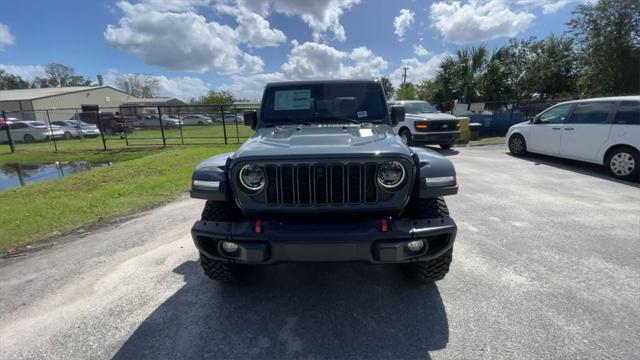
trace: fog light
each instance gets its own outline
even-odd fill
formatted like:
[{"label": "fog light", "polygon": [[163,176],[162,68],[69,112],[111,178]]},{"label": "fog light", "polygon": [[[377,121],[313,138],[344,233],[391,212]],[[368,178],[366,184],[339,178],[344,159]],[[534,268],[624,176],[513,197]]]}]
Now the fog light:
[{"label": "fog light", "polygon": [[407,243],[407,247],[409,251],[413,252],[417,252],[422,250],[424,247],[424,241],[420,240],[415,240]]},{"label": "fog light", "polygon": [[221,245],[222,248],[224,252],[231,253],[232,253],[236,252],[239,248],[240,247],[236,244],[232,242],[223,241]]}]

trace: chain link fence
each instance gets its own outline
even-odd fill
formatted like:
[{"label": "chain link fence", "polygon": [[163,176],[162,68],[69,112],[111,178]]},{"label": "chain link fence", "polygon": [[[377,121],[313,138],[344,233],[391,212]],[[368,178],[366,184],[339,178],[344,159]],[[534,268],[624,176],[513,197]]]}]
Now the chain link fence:
[{"label": "chain link fence", "polygon": [[49,149],[53,151],[94,150],[106,150],[131,147],[164,147],[173,145],[240,144],[253,134],[253,130],[243,125],[243,112],[258,109],[231,105],[182,105],[178,106],[123,106],[115,108],[90,108],[49,109],[18,111],[2,111],[0,119],[0,144],[7,145],[12,153],[17,149]]}]

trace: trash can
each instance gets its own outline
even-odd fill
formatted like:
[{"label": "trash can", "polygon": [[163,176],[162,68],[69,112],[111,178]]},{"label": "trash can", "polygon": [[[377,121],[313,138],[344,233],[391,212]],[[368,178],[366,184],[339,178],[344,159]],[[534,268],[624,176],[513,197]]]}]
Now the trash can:
[{"label": "trash can", "polygon": [[483,124],[477,123],[471,123],[469,124],[470,136],[470,140],[479,140],[480,138],[480,129],[482,125]]},{"label": "trash can", "polygon": [[467,117],[459,117],[456,119],[458,119],[460,126],[460,138],[458,142],[458,143],[463,144],[469,143],[468,142],[470,138],[470,132],[469,125],[470,119]]}]

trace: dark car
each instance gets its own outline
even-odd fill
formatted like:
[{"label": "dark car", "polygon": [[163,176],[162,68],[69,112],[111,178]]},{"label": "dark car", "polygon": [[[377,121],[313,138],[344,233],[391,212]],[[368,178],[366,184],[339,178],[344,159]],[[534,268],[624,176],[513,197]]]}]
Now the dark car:
[{"label": "dark car", "polygon": [[407,147],[391,127],[404,120],[404,107],[395,105],[389,112],[380,82],[372,80],[324,81],[271,83],[266,86],[259,115],[254,111],[244,113],[245,124],[255,129],[255,134],[236,151],[215,156],[198,165],[193,174],[191,197],[207,200],[201,219],[191,229],[205,274],[213,280],[229,281],[240,278],[251,266],[287,262],[366,262],[376,264],[400,264],[410,277],[424,282],[443,279],[449,270],[457,227],[450,216],[443,196],[456,194],[458,190],[455,169],[450,161],[432,150]]},{"label": "dark car", "polygon": [[73,115],[69,120],[78,120],[95,126],[106,134],[110,134],[121,133],[125,131],[129,132],[133,130],[133,126],[128,126],[121,116],[120,116],[111,112],[83,111],[85,112],[79,112]]}]

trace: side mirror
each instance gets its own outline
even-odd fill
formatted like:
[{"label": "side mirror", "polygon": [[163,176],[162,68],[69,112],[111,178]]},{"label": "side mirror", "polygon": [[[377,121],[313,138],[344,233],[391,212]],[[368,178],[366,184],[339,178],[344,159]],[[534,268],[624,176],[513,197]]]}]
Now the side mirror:
[{"label": "side mirror", "polygon": [[244,125],[247,126],[251,127],[252,131],[256,129],[257,119],[257,113],[254,109],[250,111],[244,111],[243,115],[244,121]]},{"label": "side mirror", "polygon": [[404,121],[405,119],[405,108],[404,106],[400,106],[396,105],[398,106],[392,106],[391,109],[390,116],[392,125],[395,126]]}]

